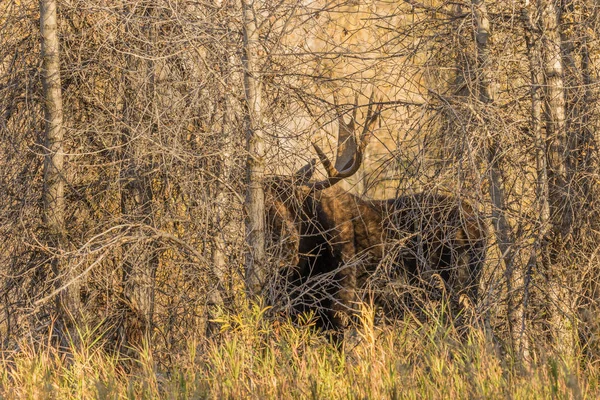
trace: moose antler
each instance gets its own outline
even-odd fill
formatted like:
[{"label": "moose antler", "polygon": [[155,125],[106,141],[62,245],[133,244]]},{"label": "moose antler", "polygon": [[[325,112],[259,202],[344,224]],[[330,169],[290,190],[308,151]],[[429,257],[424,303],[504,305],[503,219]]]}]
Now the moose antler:
[{"label": "moose antler", "polygon": [[335,166],[337,170],[345,169],[350,161],[354,158],[357,148],[355,133],[355,124],[358,108],[358,92],[355,96],[351,119],[349,123],[345,123],[344,115],[340,111],[337,93],[334,92],[333,97],[339,127],[338,132],[338,136],[336,158]]},{"label": "moose antler", "polygon": [[339,124],[337,153],[335,165],[334,166],[325,154],[317,144],[313,142],[313,146],[328,175],[327,179],[313,183],[311,187],[317,190],[322,190],[332,186],[343,179],[347,178],[356,173],[362,163],[363,153],[367,145],[372,134],[371,128],[377,120],[380,114],[383,104],[379,103],[374,113],[372,109],[374,94],[373,92],[370,97],[367,113],[358,145],[356,143],[355,128],[357,124],[356,119],[358,104],[358,96],[355,97],[355,101],[350,123],[345,122],[343,116],[339,111],[337,98],[334,94],[334,101]]}]

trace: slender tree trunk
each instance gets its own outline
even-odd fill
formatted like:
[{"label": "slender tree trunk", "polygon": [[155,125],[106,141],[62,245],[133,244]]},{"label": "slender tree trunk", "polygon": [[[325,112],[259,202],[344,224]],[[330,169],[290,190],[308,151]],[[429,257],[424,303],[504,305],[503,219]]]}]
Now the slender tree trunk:
[{"label": "slender tree trunk", "polygon": [[[498,246],[504,266],[504,273],[508,297],[507,302],[507,313],[506,318],[513,349],[516,348],[514,321],[517,317],[515,312],[518,302],[516,298],[520,286],[519,271],[515,271],[514,257],[515,259],[514,240],[510,225],[505,214],[506,202],[501,170],[501,145],[495,136],[486,132],[486,135],[489,139],[487,152],[489,173],[489,189],[492,206],[492,225]],[[485,1],[473,1],[474,14],[476,25],[477,60],[478,64],[477,74],[479,78],[478,83],[478,96],[481,103],[485,104],[494,102],[495,97],[491,87],[491,75],[488,44],[490,26]],[[485,123],[486,131],[490,121],[486,119]]]},{"label": "slender tree trunk", "polygon": [[540,264],[546,252],[545,247],[550,218],[546,150],[545,138],[542,132],[542,69],[541,48],[539,38],[540,30],[534,22],[533,14],[535,10],[527,6],[522,9],[522,20],[525,34],[525,38],[530,69],[531,91],[531,111],[530,130],[534,138],[537,179],[536,180],[536,196],[538,204],[538,213],[533,238],[533,243],[530,256],[520,283],[523,289],[523,296],[516,313],[517,328],[514,335],[517,353],[524,361],[530,361],[531,345],[529,336],[531,329],[531,322],[528,316],[528,307],[530,306],[532,277],[535,266]]},{"label": "slender tree trunk", "polygon": [[[221,182],[217,182],[217,189],[216,204],[213,222],[216,229],[216,234],[213,240],[212,261],[215,279],[217,280],[217,288],[211,288],[208,313],[207,334],[210,335],[217,330],[217,325],[211,321],[215,318],[212,308],[223,305],[225,275],[228,266],[226,250],[228,243],[227,238],[232,235],[235,228],[227,215],[232,209],[231,195]],[[221,136],[225,143],[220,158],[220,167],[218,173],[219,178],[226,182],[230,181],[233,168],[234,146],[234,139],[236,106],[235,91],[228,91],[224,96],[224,105],[225,109],[223,115]],[[239,86],[240,79],[239,68],[237,68],[235,54],[231,53],[227,60],[227,65],[222,67],[223,72],[222,79],[228,83],[228,88],[223,90],[230,90]],[[231,0],[228,4],[228,9],[232,14],[235,10],[235,3]],[[234,28],[231,23],[227,27],[230,32],[235,32]]]},{"label": "slender tree trunk", "polygon": [[[206,334],[209,336],[213,335],[218,329],[218,325],[212,321],[216,318],[215,309],[223,305],[225,274],[227,267],[227,256],[226,252],[227,244],[227,238],[232,229],[226,221],[228,218],[227,213],[231,211],[231,200],[225,188],[218,182],[216,189],[217,193],[213,219],[213,225],[215,230],[212,242],[212,249],[211,256],[213,275],[216,285],[209,287],[207,312]],[[228,181],[232,167],[231,137],[227,137],[229,133],[226,129],[230,127],[227,116],[224,117],[222,134],[226,141],[225,147],[222,151],[220,163],[219,178],[225,181]]]},{"label": "slender tree trunk", "polygon": [[488,43],[490,35],[490,24],[485,1],[481,0],[473,0],[472,5],[475,27],[475,39],[477,47],[477,92],[484,114],[483,127],[489,139],[487,153],[489,173],[489,189],[492,206],[492,223],[498,246],[504,263],[506,284],[509,297],[507,315],[507,319],[511,336],[514,330],[512,322],[514,317],[513,313],[514,303],[513,299],[514,275],[514,240],[512,236],[511,229],[505,214],[506,203],[500,168],[501,146],[496,137],[488,132],[490,120],[484,116],[486,108],[494,104],[495,96],[492,85],[492,73],[490,64]]},{"label": "slender tree trunk", "polygon": [[547,277],[547,291],[552,329],[557,349],[566,355],[570,354],[574,346],[573,325],[567,316],[573,309],[572,296],[569,290],[569,270],[568,260],[558,259],[571,237],[572,223],[572,205],[569,198],[568,163],[568,140],[566,128],[565,109],[566,105],[565,97],[563,61],[561,51],[561,40],[558,26],[560,9],[558,0],[538,0],[538,6],[541,25],[543,74],[545,91],[544,96],[544,112],[546,131],[549,205],[551,225],[547,261],[545,266]]},{"label": "slender tree trunk", "polygon": [[583,88],[583,97],[579,109],[581,113],[579,117],[580,127],[581,142],[578,149],[579,157],[582,163],[581,168],[585,174],[585,179],[582,186],[583,201],[588,209],[594,203],[592,187],[595,186],[591,179],[598,170],[597,165],[597,161],[598,145],[594,134],[597,130],[593,125],[597,123],[597,119],[590,118],[590,113],[583,108],[590,104],[597,104],[597,99],[593,98],[591,88],[593,84],[591,73],[593,63],[590,56],[587,31],[581,40],[580,50],[581,52],[581,69]]},{"label": "slender tree trunk", "polygon": [[[223,306],[223,302],[225,275],[227,268],[227,256],[226,252],[227,244],[227,238],[232,229],[225,221],[228,219],[227,212],[231,212],[231,201],[226,189],[217,183],[216,191],[217,189],[216,203],[213,218],[213,225],[215,229],[212,245],[211,259],[214,280],[215,285],[208,288],[206,334],[211,337],[218,329],[218,325],[212,321],[216,318],[215,310],[219,307]],[[232,152],[231,145],[231,138],[227,137],[228,133],[226,129],[231,126],[227,123],[227,117],[224,117],[222,134],[227,142],[222,152],[221,161],[221,167],[218,175],[220,179],[227,181],[230,177]]]},{"label": "slender tree trunk", "polygon": [[[126,69],[124,79],[124,91],[123,110],[124,128],[122,134],[122,175],[123,189],[121,193],[121,212],[126,221],[135,227],[130,231],[136,240],[124,246],[123,267],[124,295],[128,302],[129,309],[125,321],[125,342],[128,347],[140,348],[151,339],[154,309],[154,286],[155,276],[158,265],[158,256],[155,242],[146,236],[144,226],[150,226],[154,224],[152,207],[153,203],[152,180],[151,175],[153,160],[145,137],[156,135],[157,123],[155,112],[155,71],[151,47],[154,43],[155,34],[152,24],[152,7],[142,10],[144,17],[150,20],[145,30],[148,35],[150,57],[143,61],[131,53],[126,56]],[[127,14],[135,14],[135,9],[128,10]],[[138,127],[134,132],[133,127]]]},{"label": "slender tree trunk", "polygon": [[[594,107],[597,103],[592,95],[593,83],[591,77],[590,64],[592,60],[589,53],[588,40],[594,29],[588,25],[589,20],[597,20],[597,6],[586,6],[586,1],[562,0],[559,24],[562,55],[565,67],[564,73],[567,122],[566,126],[568,151],[567,170],[568,183],[572,183],[570,199],[574,217],[571,226],[574,262],[579,265],[583,262],[589,265],[585,268],[577,268],[581,273],[574,274],[570,283],[573,293],[571,303],[579,308],[581,318],[577,328],[583,328],[581,339],[589,335],[590,328],[595,329],[596,322],[588,317],[597,314],[597,285],[595,277],[598,273],[597,268],[592,267],[588,260],[594,257],[598,243],[598,217],[594,187],[598,174],[597,161],[597,146],[594,125],[596,118],[590,118],[594,113]],[[590,343],[584,343],[585,348]]]},{"label": "slender tree trunk", "polygon": [[473,13],[476,26],[475,35],[475,39],[477,46],[477,57],[478,95],[479,99],[483,104],[492,103],[494,100],[494,94],[492,90],[491,81],[492,74],[490,68],[488,42],[490,35],[490,24],[486,4],[484,0],[472,0]]},{"label": "slender tree trunk", "polygon": [[565,237],[571,223],[570,213],[565,208],[566,204],[567,176],[566,172],[567,154],[567,143],[565,109],[565,99],[563,77],[563,63],[561,55],[561,42],[558,27],[558,17],[559,11],[555,0],[539,0],[538,5],[542,26],[542,52],[544,88],[544,114],[546,126],[550,206],[553,229],[559,236]]},{"label": "slender tree trunk", "polygon": [[242,0],[244,32],[244,86],[246,97],[247,110],[246,115],[246,135],[248,156],[247,163],[247,191],[245,204],[246,216],[247,253],[246,258],[246,285],[250,296],[256,296],[260,294],[266,281],[265,226],[265,201],[263,185],[265,166],[265,142],[262,127],[262,108],[261,79],[258,67],[257,58],[260,52],[259,36],[257,31],[256,16],[252,7],[255,3],[248,3],[248,0]]},{"label": "slender tree trunk", "polygon": [[[43,199],[44,205],[44,221],[47,231],[48,246],[55,249],[55,254],[66,248],[64,181],[64,156],[63,143],[64,137],[59,48],[57,11],[56,0],[41,0],[40,5],[40,22],[43,65],[42,64],[45,113],[45,151]],[[79,308],[77,285],[72,282],[70,286],[61,290],[57,300],[57,314],[63,324],[62,328],[67,328],[76,316]],[[72,281],[73,273],[66,264],[62,263],[58,256],[52,256],[52,268],[56,278],[56,287],[61,288],[63,284]]]}]

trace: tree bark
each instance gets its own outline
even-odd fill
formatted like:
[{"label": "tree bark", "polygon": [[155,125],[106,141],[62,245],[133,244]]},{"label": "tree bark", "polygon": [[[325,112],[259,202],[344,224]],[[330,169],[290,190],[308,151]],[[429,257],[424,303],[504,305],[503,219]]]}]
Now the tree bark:
[{"label": "tree bark", "polygon": [[530,69],[531,93],[531,108],[529,128],[534,139],[535,149],[536,171],[537,175],[536,184],[536,193],[538,213],[534,233],[532,238],[533,242],[529,259],[519,284],[523,289],[523,295],[515,314],[517,323],[514,335],[517,353],[523,361],[531,361],[530,337],[531,323],[528,316],[528,307],[530,306],[532,274],[536,265],[540,264],[546,252],[545,247],[550,218],[548,184],[548,179],[545,138],[542,131],[542,88],[541,83],[543,79],[542,72],[541,46],[539,41],[540,29],[534,22],[533,14],[534,10],[527,6],[522,9],[522,19],[525,35],[525,39]]},{"label": "tree bark", "polygon": [[572,263],[580,265],[583,261],[588,266],[584,268],[578,268],[578,273],[571,273],[572,278],[569,282],[571,293],[570,306],[585,310],[582,315],[584,323],[578,323],[578,328],[584,329],[578,339],[589,338],[589,328],[595,324],[588,316],[597,312],[596,278],[598,272],[588,260],[595,257],[598,238],[597,234],[598,216],[594,189],[598,170],[597,165],[597,146],[595,133],[594,105],[598,103],[593,98],[591,90],[594,86],[591,77],[590,65],[594,57],[590,57],[588,40],[594,29],[588,25],[589,21],[597,19],[597,6],[587,6],[585,1],[573,0],[561,0],[559,25],[561,44],[561,53],[564,64],[565,102],[567,145],[566,175],[570,186],[568,204],[572,209],[568,210],[572,221],[567,239],[574,245],[568,247],[573,251]]},{"label": "tree bark", "polygon": [[484,117],[482,125],[488,139],[487,157],[490,177],[489,182],[490,199],[492,204],[492,223],[498,246],[504,266],[507,289],[509,298],[507,306],[507,319],[511,337],[513,332],[513,316],[514,301],[512,300],[514,283],[514,241],[510,225],[505,215],[506,203],[500,168],[501,146],[497,138],[488,131],[490,122],[489,118],[485,118],[486,105],[493,105],[495,97],[492,85],[492,73],[490,65],[488,43],[490,35],[490,24],[485,1],[481,0],[472,0],[472,6],[475,25],[475,40],[477,48],[477,80],[476,84],[478,99],[483,109]]},{"label": "tree bark", "polygon": [[[510,226],[504,213],[506,202],[501,180],[501,174],[499,168],[499,153],[500,145],[497,139],[488,134],[489,141],[488,146],[488,159],[490,175],[490,193],[492,204],[492,220],[495,234],[504,263],[507,274],[512,275],[514,253],[512,245],[514,241],[511,237]],[[490,25],[485,2],[481,0],[472,0],[474,17],[476,25],[475,38],[477,46],[477,88],[478,100],[484,105],[493,103],[495,96],[493,92],[489,58],[488,40],[490,35]],[[484,121],[484,126],[488,127],[489,121]]]},{"label": "tree bark", "polygon": [[547,276],[547,293],[554,341],[557,349],[566,355],[570,353],[574,347],[573,325],[567,316],[568,310],[573,310],[572,298],[569,288],[569,270],[568,260],[559,260],[559,256],[570,239],[572,226],[572,205],[569,198],[569,185],[567,173],[568,155],[568,139],[566,130],[564,74],[559,25],[560,6],[558,0],[539,0],[537,5],[541,24],[541,35],[544,88],[544,111],[546,134],[549,208],[550,212],[550,237],[545,268]]},{"label": "tree bark", "polygon": [[61,85],[57,11],[56,0],[40,0],[40,23],[42,59],[42,78],[44,94],[45,124],[45,150],[43,202],[44,206],[44,222],[47,232],[47,238],[48,246],[54,249],[54,255],[50,255],[52,268],[56,279],[55,287],[62,288],[57,299],[57,314],[63,324],[63,328],[70,326],[79,308],[77,284],[72,283],[67,287],[62,286],[65,282],[70,282],[73,274],[68,265],[64,264],[56,254],[66,247],[64,180],[64,156],[63,143],[64,139],[63,112]]},{"label": "tree bark", "polygon": [[[233,233],[236,228],[227,215],[232,209],[231,194],[222,182],[217,182],[216,205],[213,220],[214,225],[217,231],[212,243],[211,259],[217,287],[210,289],[207,329],[207,336],[212,335],[218,328],[217,324],[210,322],[215,318],[213,308],[224,305],[225,287],[225,273],[227,269],[227,256],[226,251],[228,244],[228,239]],[[220,166],[218,172],[219,179],[228,183],[232,177],[233,161],[235,150],[234,134],[236,127],[235,121],[236,109],[236,103],[235,89],[241,80],[240,70],[236,64],[237,58],[233,52],[227,56],[226,65],[222,66],[222,80],[227,83],[227,88],[222,88],[227,91],[224,95],[224,104],[223,121],[221,127],[221,133],[224,144],[220,158]],[[227,8],[232,14],[235,10],[235,2],[230,1]],[[231,21],[226,27],[232,35],[236,30]]]},{"label": "tree bark", "polygon": [[262,129],[262,106],[261,79],[257,60],[260,50],[259,37],[253,5],[246,0],[242,0],[244,32],[244,55],[243,59],[244,69],[244,86],[247,106],[245,123],[247,146],[247,191],[245,200],[247,249],[246,258],[246,283],[248,292],[251,297],[259,295],[262,291],[266,278],[265,229],[265,199],[263,185],[265,166],[265,146],[264,133]]}]

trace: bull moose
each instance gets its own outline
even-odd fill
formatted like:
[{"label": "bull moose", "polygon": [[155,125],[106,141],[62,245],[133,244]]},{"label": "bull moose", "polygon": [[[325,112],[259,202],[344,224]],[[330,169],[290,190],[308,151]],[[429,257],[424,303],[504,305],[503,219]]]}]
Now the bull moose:
[{"label": "bull moose", "polygon": [[371,97],[360,137],[355,135],[357,107],[356,102],[349,124],[336,106],[339,128],[336,160],[334,165],[317,145],[313,145],[328,175],[325,180],[311,181],[316,165],[314,159],[291,177],[270,177],[267,183],[267,222],[273,240],[278,243],[281,250],[280,260],[284,268],[281,274],[286,283],[289,297],[294,299],[296,312],[314,311],[317,317],[317,324],[324,329],[340,332],[346,327],[361,290],[367,289],[371,278],[387,255],[394,254],[391,262],[395,275],[405,277],[410,285],[421,285],[425,278],[437,274],[443,281],[455,304],[461,296],[467,295],[472,304],[476,302],[480,274],[485,254],[486,233],[483,222],[469,203],[448,195],[412,194],[386,200],[367,200],[343,190],[335,184],[355,174],[362,162],[364,151],[372,134],[372,129],[381,112],[381,102],[373,112]]}]

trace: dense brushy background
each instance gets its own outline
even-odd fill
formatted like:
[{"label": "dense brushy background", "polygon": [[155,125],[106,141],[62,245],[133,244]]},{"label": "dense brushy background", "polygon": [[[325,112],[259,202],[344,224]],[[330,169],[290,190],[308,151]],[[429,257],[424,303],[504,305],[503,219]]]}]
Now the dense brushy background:
[{"label": "dense brushy background", "polygon": [[[429,321],[404,319],[389,327],[365,325],[355,332],[356,347],[338,355],[317,335],[280,321],[287,305],[247,306],[244,294],[244,211],[247,160],[241,6],[235,1],[58,1],[58,14],[65,135],[65,239],[59,247],[48,244],[44,222],[44,97],[42,84],[38,3],[12,0],[0,4],[0,237],[0,337],[6,367],[1,385],[22,387],[14,396],[37,390],[50,396],[57,393],[146,393],[153,395],[244,396],[339,397],[353,386],[360,397],[453,395],[491,397],[522,394],[584,396],[597,390],[598,328],[598,183],[597,134],[599,126],[600,6],[591,0],[513,2],[491,1],[253,2],[260,38],[257,75],[262,83],[263,110],[260,126],[266,135],[268,174],[289,175],[315,155],[309,143],[316,140],[332,153],[336,128],[333,92],[338,94],[342,108],[349,112],[357,94],[361,117],[372,92],[385,106],[362,168],[343,188],[367,198],[386,198],[418,192],[449,193],[473,203],[489,224],[490,242],[475,320],[480,321],[466,338],[451,335],[452,327],[434,310]],[[55,290],[67,291],[75,300],[77,327],[56,330]],[[128,385],[121,380],[133,367],[121,365],[120,357],[132,356],[146,374]],[[277,243],[267,243],[268,269],[275,276],[280,252]],[[520,380],[520,362],[539,369],[538,380]],[[84,363],[100,377],[92,382],[72,375]],[[140,340],[141,325],[150,332],[149,340]],[[294,393],[294,373],[304,388]],[[489,37],[480,28],[489,22]],[[45,346],[61,344],[63,351]]]}]

